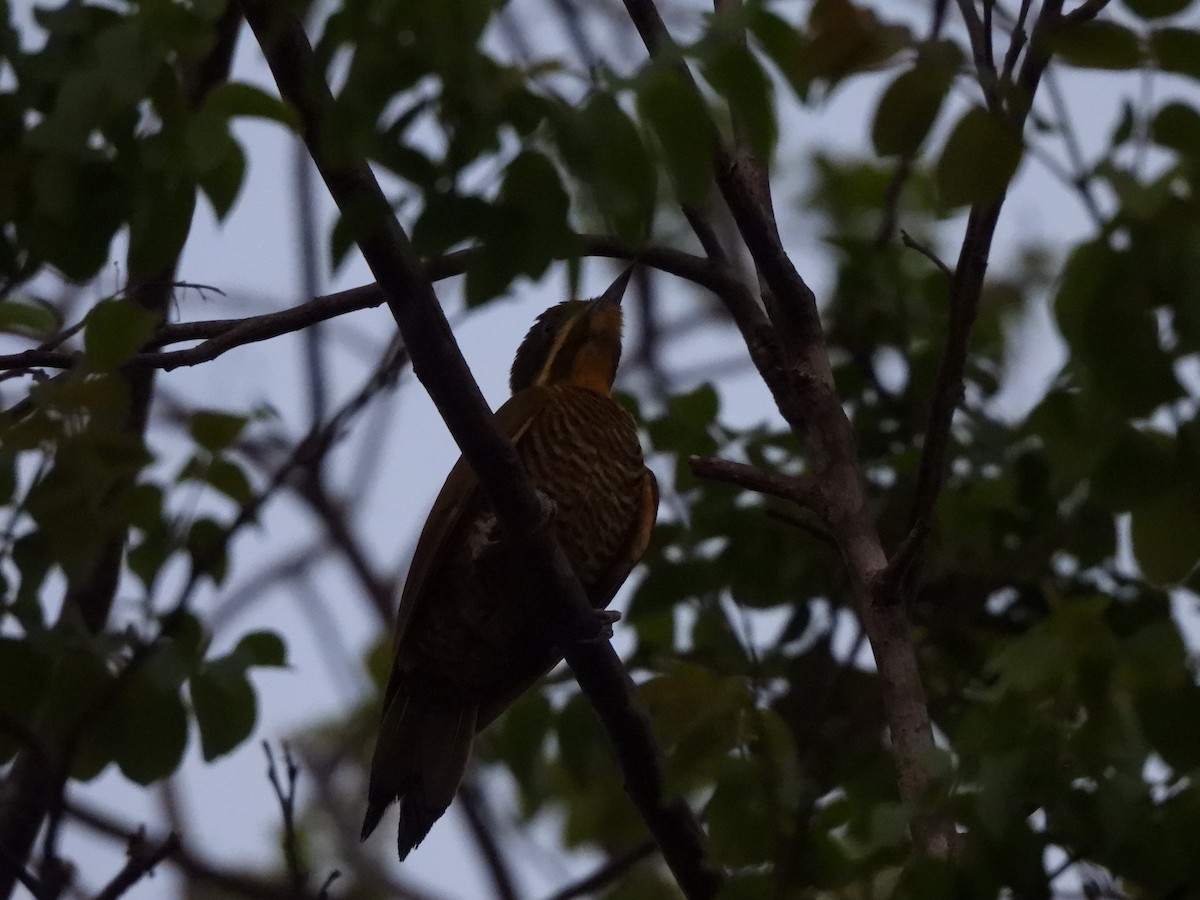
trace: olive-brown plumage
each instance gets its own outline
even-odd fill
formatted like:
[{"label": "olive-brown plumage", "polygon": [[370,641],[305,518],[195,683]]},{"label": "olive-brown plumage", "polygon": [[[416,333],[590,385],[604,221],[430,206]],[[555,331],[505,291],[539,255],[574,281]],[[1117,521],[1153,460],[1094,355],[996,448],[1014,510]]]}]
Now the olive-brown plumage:
[{"label": "olive-brown plumage", "polygon": [[[534,620],[542,602],[505,589],[488,553],[497,552],[495,521],[469,467],[461,458],[447,478],[422,531],[401,599],[392,665],[372,767],[363,839],[373,831],[386,807],[400,800],[398,850],[401,860],[420,842],[449,805],[463,777],[475,735],[562,657]],[[645,551],[659,502],[654,478],[644,464],[633,419],[609,394],[620,355],[621,299],[630,274],[627,270],[603,296],[593,301],[565,301],[543,313],[522,342],[511,371],[512,398],[496,412],[497,424],[513,443],[535,487],[555,504],[551,526],[594,607],[605,608]]]}]

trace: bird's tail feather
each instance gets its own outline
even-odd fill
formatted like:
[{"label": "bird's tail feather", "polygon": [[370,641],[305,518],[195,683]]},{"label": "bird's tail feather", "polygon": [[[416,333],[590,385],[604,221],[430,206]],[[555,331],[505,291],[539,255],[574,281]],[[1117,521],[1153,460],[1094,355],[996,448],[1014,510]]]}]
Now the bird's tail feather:
[{"label": "bird's tail feather", "polygon": [[362,832],[363,839],[373,831],[387,806],[399,798],[400,812],[398,851],[401,861],[421,841],[452,801],[465,772],[476,729],[477,707],[422,695],[395,696],[385,713],[372,765],[367,811]]}]

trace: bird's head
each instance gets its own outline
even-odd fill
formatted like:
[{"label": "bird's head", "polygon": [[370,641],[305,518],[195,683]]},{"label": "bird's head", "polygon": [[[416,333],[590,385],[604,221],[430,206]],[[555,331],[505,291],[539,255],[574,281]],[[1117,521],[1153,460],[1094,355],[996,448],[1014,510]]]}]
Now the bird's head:
[{"label": "bird's head", "polygon": [[632,272],[630,265],[601,296],[593,300],[568,300],[553,306],[540,315],[519,347],[511,370],[510,385],[513,393],[532,386],[548,386],[554,384],[574,384],[607,394],[612,387],[621,353],[622,314],[620,304]]}]

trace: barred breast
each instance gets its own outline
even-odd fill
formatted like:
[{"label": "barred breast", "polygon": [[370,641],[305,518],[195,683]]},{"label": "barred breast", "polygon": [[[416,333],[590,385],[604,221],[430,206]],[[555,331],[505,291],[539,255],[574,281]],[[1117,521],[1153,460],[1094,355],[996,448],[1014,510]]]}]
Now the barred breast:
[{"label": "barred breast", "polygon": [[[552,394],[519,443],[520,457],[536,488],[556,504],[553,529],[584,590],[589,592],[600,583],[624,549],[640,509],[646,475],[635,424],[630,414],[610,397],[582,387],[563,384],[544,388]],[[480,698],[505,695],[513,685],[537,676],[556,660],[551,647],[530,646],[528,615],[539,601],[507,596],[483,574],[471,551],[495,524],[480,494],[465,518],[468,532],[455,542],[456,550],[431,576],[411,626],[413,640],[405,669],[420,671],[428,689],[458,697]]]},{"label": "barred breast", "polygon": [[593,588],[622,548],[641,501],[644,465],[634,422],[630,415],[610,397],[573,385],[551,386],[552,398],[521,443],[521,457],[535,485],[555,502],[557,509],[555,520],[556,535],[585,589]]}]

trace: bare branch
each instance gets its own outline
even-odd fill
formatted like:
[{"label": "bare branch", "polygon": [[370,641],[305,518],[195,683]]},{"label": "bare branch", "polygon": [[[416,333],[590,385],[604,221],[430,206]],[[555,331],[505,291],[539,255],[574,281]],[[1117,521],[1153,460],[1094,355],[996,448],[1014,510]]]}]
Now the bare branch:
[{"label": "bare branch", "polygon": [[27,869],[23,861],[19,859],[4,845],[0,843],[0,871],[25,887],[35,899],[44,896],[44,887],[39,879]]},{"label": "bare branch", "polygon": [[[378,285],[370,284],[316,298],[282,311],[237,319],[225,319],[163,325],[147,344],[150,349],[190,340],[203,340],[199,345],[182,350],[137,353],[126,366],[131,369],[161,369],[166,371],[206,363],[237,347],[286,335],[352,312],[382,306],[387,299]],[[720,262],[669,248],[637,248],[616,238],[599,235],[579,235],[579,245],[572,253],[637,261],[701,285],[743,306],[756,304],[734,273]],[[0,371],[39,368],[69,369],[80,362],[80,354],[39,348],[0,356]],[[425,271],[434,282],[464,273],[477,251],[468,248],[425,263]]]},{"label": "bare branch", "polygon": [[[910,624],[902,605],[875,605],[872,583],[888,563],[876,527],[870,517],[853,431],[835,390],[829,358],[813,292],[795,268],[785,249],[768,204],[757,194],[753,179],[716,139],[714,130],[714,176],[767,289],[771,329],[752,319],[737,320],[752,357],[786,421],[798,437],[807,438],[814,475],[827,499],[826,523],[845,560],[860,613],[874,651],[902,798],[919,804],[933,781],[922,760],[935,744],[912,641]],[[625,0],[626,9],[652,56],[680,58],[652,0]],[[924,853],[940,858],[953,854],[956,839],[953,822],[920,814],[913,825],[914,840]],[[689,70],[680,65],[681,75],[694,85]]]},{"label": "bare branch", "polygon": [[792,476],[762,470],[752,466],[727,460],[692,455],[688,458],[691,471],[698,477],[731,484],[752,491],[791,501],[801,506],[819,511],[824,505],[817,482],[810,476]]},{"label": "bare branch", "polygon": [[115,900],[124,894],[146,875],[151,873],[156,866],[179,849],[181,841],[176,833],[172,832],[156,846],[147,841],[144,826],[128,838],[127,854],[128,858],[124,866],[106,887],[96,894],[94,900]]},{"label": "bare branch", "polygon": [[1085,0],[1078,7],[1063,15],[1064,22],[1070,25],[1076,25],[1093,20],[1108,6],[1110,0]]},{"label": "bare branch", "polygon": [[[943,483],[954,413],[963,395],[965,366],[996,225],[1006,196],[1006,189],[995,200],[972,207],[950,287],[950,314],[946,341],[934,386],[929,418],[924,435],[910,522],[914,530],[919,523],[932,521],[934,508]],[[1062,0],[1050,0],[1042,6],[1035,24],[1029,49],[1017,78],[1019,88],[1009,115],[1014,127],[1020,132],[1032,106],[1033,97],[1049,59],[1047,35],[1059,23]],[[919,573],[920,546],[913,553]]]},{"label": "bare branch", "polygon": [[975,6],[975,0],[957,0],[958,4],[968,35],[979,81],[988,108],[994,111],[999,111],[1001,100],[998,90],[998,76],[991,51],[990,14],[986,23],[981,20]]},{"label": "bare branch", "polygon": [[[231,867],[223,867],[198,855],[180,837],[178,849],[165,860],[190,880],[214,887],[227,894],[247,900],[306,900],[311,894],[297,895],[290,884],[282,884],[257,874],[239,871]],[[99,809],[71,800],[66,807],[68,816],[92,832],[123,842],[134,829],[131,825]],[[409,893],[398,895],[428,900],[421,895]]]},{"label": "bare branch", "polygon": [[322,884],[317,895],[318,900],[328,900],[330,889],[336,880],[341,877],[341,872],[337,869],[333,869]]},{"label": "bare branch", "polygon": [[[333,98],[315,66],[312,49],[300,23],[269,0],[242,0],[242,7],[283,95],[298,111],[306,143],[336,203],[359,212],[356,241],[384,293],[412,357],[415,373],[425,386],[480,483],[506,535],[528,535],[522,542],[523,563],[519,573],[555,601],[547,611],[548,625],[562,636],[594,628],[594,614],[569,564],[549,529],[540,528],[543,510],[513,447],[499,432],[457,346],[430,281],[364,159],[334,163],[326,156],[324,134]],[[714,897],[723,879],[708,860],[700,827],[685,803],[665,800],[660,755],[645,715],[635,704],[633,684],[609,643],[564,641],[565,656],[612,741],[627,789],[686,896]]]},{"label": "bare branch", "polygon": [[575,898],[595,896],[600,890],[610,884],[639,862],[651,856],[656,851],[652,841],[644,841],[624,853],[615,856],[603,864],[594,872],[582,879],[564,887],[545,900],[575,900]]},{"label": "bare branch", "polygon": [[923,255],[945,274],[947,278],[952,280],[954,276],[953,270],[929,247],[911,236],[907,231],[901,230],[900,233],[902,242],[905,246],[915,250]]},{"label": "bare branch", "polygon": [[280,744],[286,779],[286,785],[281,777],[276,764],[275,756],[268,741],[264,740],[261,745],[267,760],[267,776],[280,806],[283,826],[282,843],[290,881],[297,894],[303,894],[307,887],[307,874],[300,859],[295,822],[295,803],[299,769],[286,741]]},{"label": "bare branch", "polygon": [[1005,54],[1001,76],[1002,83],[1006,85],[1011,83],[1017,61],[1028,37],[1025,27],[1032,0],[1021,0],[1017,18],[1013,27],[1009,46]]},{"label": "bare branch", "polygon": [[902,589],[905,581],[924,546],[924,542],[931,528],[929,521],[921,520],[912,527],[889,561],[887,567],[877,574],[874,586],[876,602],[885,604],[897,602],[902,599]]}]

